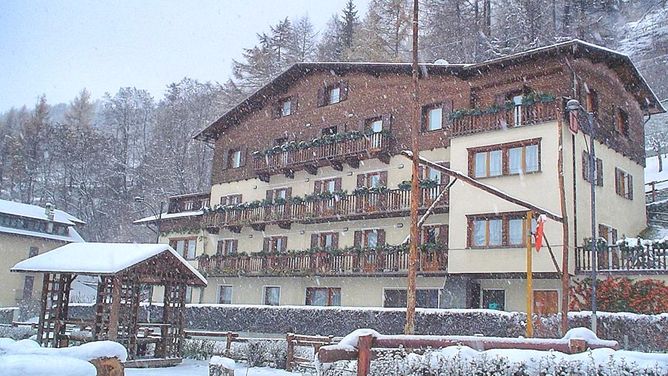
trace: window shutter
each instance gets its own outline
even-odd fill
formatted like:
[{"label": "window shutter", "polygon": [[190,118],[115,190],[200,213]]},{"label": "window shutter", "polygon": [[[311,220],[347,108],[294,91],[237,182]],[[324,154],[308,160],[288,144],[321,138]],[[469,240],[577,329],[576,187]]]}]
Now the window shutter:
[{"label": "window shutter", "polygon": [[385,245],[386,238],[386,234],[384,229],[379,229],[377,230],[378,238],[377,242],[379,246],[381,246]]},{"label": "window shutter", "polygon": [[218,241],[217,246],[217,255],[223,255],[224,253],[224,249],[225,241]]},{"label": "window shutter", "polygon": [[339,82],[340,94],[340,101],[343,101],[347,99],[348,95],[349,88],[348,86],[348,82],[344,80],[343,80]]},{"label": "window shutter", "polygon": [[335,191],[341,191],[342,189],[342,178],[336,178],[334,182],[335,186]]},{"label": "window shutter", "polygon": [[419,128],[421,133],[426,131],[426,119],[428,111],[428,107],[426,106],[422,106],[420,114],[420,120],[419,118],[420,126]]},{"label": "window shutter", "polygon": [[246,159],[247,148],[241,148],[240,151],[240,162],[239,167],[243,167],[245,165]]},{"label": "window shutter", "polygon": [[322,193],[322,181],[318,180],[317,179],[314,183],[314,193]]},{"label": "window shutter", "polygon": [[503,107],[505,104],[506,96],[504,92],[503,94],[499,94],[495,95],[495,104],[503,108]]},{"label": "window shutter", "polygon": [[236,240],[230,240],[232,245],[232,251],[235,255],[237,253],[238,249],[238,240],[234,239]]},{"label": "window shutter", "polygon": [[274,191],[270,189],[268,190],[266,190],[266,199],[267,201],[271,201],[273,199],[273,195]]},{"label": "window shutter", "polygon": [[315,233],[313,234],[311,234],[311,238],[310,245],[311,248],[314,248],[319,246],[319,234]]},{"label": "window shutter", "polygon": [[226,149],[222,151],[223,154],[221,160],[222,158],[222,165],[221,169],[223,170],[227,169],[228,165],[228,162],[229,150]]},{"label": "window shutter", "polygon": [[449,240],[449,226],[447,225],[440,225],[439,227],[439,231],[437,239],[437,242],[443,245],[447,248]]},{"label": "window shutter", "polygon": [[448,99],[445,99],[442,104],[442,124],[443,128],[449,127],[451,125],[452,121],[450,118],[450,114],[452,113],[453,105],[452,100]]},{"label": "window shutter", "polygon": [[265,237],[263,243],[263,252],[269,252],[270,248],[270,239],[269,237]]},{"label": "window shutter", "polygon": [[426,176],[425,166],[423,165],[419,165],[418,168],[418,179],[424,179],[427,175]]},{"label": "window shutter", "polygon": [[603,186],[603,164],[601,159],[596,159],[596,185],[601,186]]},{"label": "window shutter", "polygon": [[288,250],[287,245],[288,237],[286,236],[282,236],[280,237],[281,239],[282,249],[281,249],[278,251],[284,252]]},{"label": "window shutter", "polygon": [[325,106],[326,104],[326,88],[325,86],[321,86],[318,90],[317,95],[317,106],[320,107]]},{"label": "window shutter", "polygon": [[391,130],[392,122],[392,115],[391,113],[387,113],[382,115],[382,129],[385,130]]},{"label": "window shutter", "polygon": [[612,242],[615,243],[617,242],[618,238],[618,236],[617,229],[615,229],[613,228],[611,232]]},{"label": "window shutter", "polygon": [[332,240],[332,247],[333,249],[337,249],[338,247],[339,234],[337,233],[333,233]]},{"label": "window shutter", "polygon": [[387,185],[388,176],[388,172],[387,171],[384,171],[380,172],[380,185],[386,187]]},{"label": "window shutter", "polygon": [[281,101],[277,101],[272,105],[270,109],[271,117],[272,119],[276,119],[280,117],[281,113]]},{"label": "window shutter", "polygon": [[633,200],[633,176],[629,174],[627,175],[628,179],[628,190],[627,188],[628,194],[627,198]]},{"label": "window shutter", "polygon": [[615,169],[615,192],[618,194],[620,194],[621,190],[620,189],[621,182],[620,175],[620,170],[616,168]]},{"label": "window shutter", "polygon": [[582,174],[583,178],[585,181],[589,181],[589,158],[588,153],[584,152],[583,151],[582,158]]},{"label": "window shutter", "polygon": [[298,105],[298,97],[299,96],[295,95],[290,98],[291,103],[291,107],[290,111],[292,115],[293,114],[297,111]]},{"label": "window shutter", "polygon": [[364,132],[368,129],[366,127],[367,123],[366,119],[362,119],[358,121],[358,129],[360,132]]},{"label": "window shutter", "polygon": [[357,247],[362,247],[362,231],[358,230],[354,232],[354,246]]},{"label": "window shutter", "polygon": [[366,176],[365,174],[358,174],[357,177],[357,187],[361,187],[365,186]]},{"label": "window shutter", "polygon": [[286,198],[291,198],[292,196],[292,187],[288,187],[286,190]]}]

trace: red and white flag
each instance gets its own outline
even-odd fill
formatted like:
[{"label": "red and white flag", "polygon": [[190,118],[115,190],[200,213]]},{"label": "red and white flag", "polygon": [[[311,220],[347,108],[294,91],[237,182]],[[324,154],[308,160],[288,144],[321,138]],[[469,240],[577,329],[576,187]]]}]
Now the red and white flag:
[{"label": "red and white flag", "polygon": [[544,235],[544,224],[546,221],[547,217],[543,214],[542,214],[538,217],[537,221],[537,225],[535,235],[535,245],[537,252],[539,252],[542,246]]}]

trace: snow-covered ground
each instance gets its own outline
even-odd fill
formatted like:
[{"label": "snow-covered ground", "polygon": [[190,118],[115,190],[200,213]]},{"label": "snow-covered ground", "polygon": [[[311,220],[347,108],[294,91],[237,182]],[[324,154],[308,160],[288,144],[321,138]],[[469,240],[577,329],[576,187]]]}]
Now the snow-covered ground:
[{"label": "snow-covered ground", "polygon": [[[663,171],[661,172],[658,171],[658,158],[655,156],[646,158],[645,177],[645,183],[649,183],[655,181],[659,181],[668,179],[668,154],[662,156],[663,166]],[[656,189],[661,189],[668,188],[668,182],[660,184],[656,184]],[[650,190],[650,186],[645,186],[646,191]]]},{"label": "snow-covered ground", "polygon": [[[183,363],[174,367],[147,369],[138,369],[128,368],[124,371],[126,376],[204,376],[208,375],[208,362],[195,360],[185,359]],[[293,373],[282,370],[275,369],[267,367],[257,367],[247,368],[243,363],[236,363],[235,376],[277,376],[302,375],[299,373]]]}]

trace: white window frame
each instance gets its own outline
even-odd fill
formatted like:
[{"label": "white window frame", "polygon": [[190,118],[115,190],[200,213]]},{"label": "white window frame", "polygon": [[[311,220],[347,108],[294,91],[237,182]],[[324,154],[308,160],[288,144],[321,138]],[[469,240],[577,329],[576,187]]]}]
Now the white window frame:
[{"label": "white window frame", "polygon": [[[261,302],[262,305],[279,306],[280,306],[281,296],[282,295],[281,286],[277,285],[264,285],[262,289],[262,293]],[[266,293],[268,288],[277,288],[278,290],[278,301],[276,305],[268,304],[265,299],[267,295]]]},{"label": "white window frame", "polygon": [[[216,296],[216,300],[217,304],[232,304],[233,300],[234,289],[232,285],[227,285],[219,284],[217,287]],[[221,302],[222,295],[221,293],[224,288],[229,288],[230,292],[229,303]]]}]

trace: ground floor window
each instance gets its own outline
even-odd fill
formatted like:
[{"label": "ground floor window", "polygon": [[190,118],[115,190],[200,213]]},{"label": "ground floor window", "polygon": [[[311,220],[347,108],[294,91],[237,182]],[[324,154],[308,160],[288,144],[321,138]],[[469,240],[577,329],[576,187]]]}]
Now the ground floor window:
[{"label": "ground floor window", "polygon": [[341,306],[341,288],[306,288],[306,305],[321,306]]},{"label": "ground floor window", "polygon": [[272,286],[266,286],[268,287],[264,287],[264,295],[263,304],[267,305],[278,306],[280,302],[280,287]]},{"label": "ground floor window", "polygon": [[482,308],[486,309],[501,310],[505,310],[505,290],[499,289],[483,289],[482,296]]},{"label": "ground floor window", "polygon": [[218,285],[217,302],[219,304],[231,304],[232,302],[232,286],[228,286],[220,285],[219,287]]},{"label": "ground floor window", "polygon": [[[418,289],[416,292],[416,306],[420,308],[439,308],[439,293],[438,289]],[[403,289],[386,289],[384,292],[384,307],[395,308],[403,308],[407,306],[407,290]]]}]

